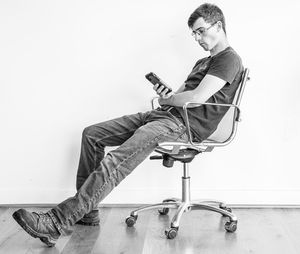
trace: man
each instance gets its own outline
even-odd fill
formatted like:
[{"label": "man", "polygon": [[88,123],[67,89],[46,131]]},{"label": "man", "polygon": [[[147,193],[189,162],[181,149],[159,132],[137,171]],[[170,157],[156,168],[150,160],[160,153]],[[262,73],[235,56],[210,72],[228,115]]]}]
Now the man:
[{"label": "man", "polygon": [[[161,107],[152,111],[130,115],[93,125],[84,129],[82,137],[81,152],[77,176],[77,192],[75,196],[64,201],[46,213],[31,213],[21,208],[13,214],[14,219],[22,226],[24,230],[32,236],[38,238],[49,246],[53,246],[60,235],[69,233],[71,226],[77,223],[85,225],[99,225],[99,216],[97,208],[99,202],[105,198],[113,188],[117,185],[152,152],[159,143],[167,141],[187,141],[186,128],[184,124],[182,107],[187,101],[200,102],[232,103],[243,69],[240,57],[229,45],[226,35],[225,22],[222,11],[216,6],[211,4],[203,4],[192,13],[188,21],[189,26],[195,39],[204,50],[210,52],[210,56],[197,61],[192,71],[185,82],[176,93],[167,93],[167,89],[155,85],[154,89],[160,97],[159,102]],[[199,107],[189,108],[190,124],[194,140],[200,141],[204,140],[216,129],[218,124],[228,109],[227,107],[220,107],[203,105]],[[118,146],[116,150],[110,151],[105,157],[104,152],[105,146]]]}]

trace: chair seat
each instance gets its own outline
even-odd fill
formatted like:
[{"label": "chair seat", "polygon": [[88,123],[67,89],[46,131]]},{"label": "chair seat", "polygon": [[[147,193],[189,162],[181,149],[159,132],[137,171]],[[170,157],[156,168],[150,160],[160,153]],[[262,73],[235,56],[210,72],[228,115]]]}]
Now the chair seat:
[{"label": "chair seat", "polygon": [[164,159],[165,157],[170,158],[175,161],[187,162],[191,162],[194,158],[196,155],[200,153],[200,151],[193,149],[190,148],[182,149],[179,150],[178,153],[172,153],[172,151],[165,149],[161,147],[159,147],[155,149],[155,151],[163,155]]}]

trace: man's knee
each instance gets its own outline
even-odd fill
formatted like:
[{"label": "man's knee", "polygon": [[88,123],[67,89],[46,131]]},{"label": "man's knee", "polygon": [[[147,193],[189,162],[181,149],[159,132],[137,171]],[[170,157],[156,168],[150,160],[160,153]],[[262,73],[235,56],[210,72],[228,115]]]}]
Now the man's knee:
[{"label": "man's knee", "polygon": [[93,125],[86,127],[83,129],[82,136],[83,140],[85,138],[88,138],[95,137],[96,131],[95,133],[95,129]]},{"label": "man's knee", "polygon": [[82,139],[89,140],[93,140],[99,142],[105,134],[105,130],[104,125],[103,127],[101,123],[99,124],[97,124],[89,126],[84,128],[82,134]]}]

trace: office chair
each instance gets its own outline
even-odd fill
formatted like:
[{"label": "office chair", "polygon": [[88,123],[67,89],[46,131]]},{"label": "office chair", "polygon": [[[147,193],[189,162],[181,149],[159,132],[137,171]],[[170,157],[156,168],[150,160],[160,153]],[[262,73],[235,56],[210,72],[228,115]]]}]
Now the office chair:
[{"label": "office chair", "polygon": [[[175,198],[170,198],[166,199],[161,203],[145,206],[132,211],[125,221],[128,227],[132,227],[136,222],[138,217],[138,213],[150,209],[159,208],[158,212],[162,215],[168,214],[170,208],[178,208],[172,220],[170,227],[165,230],[166,237],[169,239],[175,238],[178,232],[180,219],[184,212],[188,212],[192,210],[210,210],[221,214],[229,219],[225,224],[225,230],[228,232],[236,232],[238,219],[232,212],[231,208],[227,207],[226,203],[216,200],[199,200],[191,201],[190,188],[189,163],[193,160],[195,156],[204,152],[211,152],[215,147],[226,146],[234,139],[237,129],[237,125],[241,120],[240,116],[241,112],[239,107],[246,83],[249,79],[249,69],[245,68],[243,72],[241,80],[233,102],[233,104],[201,103],[188,102],[183,106],[184,114],[184,120],[187,128],[188,142],[166,142],[159,144],[155,151],[162,155],[156,156],[151,156],[150,159],[163,159],[163,165],[167,167],[172,167],[175,161],[179,161],[183,163],[182,190],[182,195],[181,199]],[[189,105],[199,106],[204,104],[209,105],[217,105],[223,107],[230,107],[230,108],[222,119],[214,133],[206,140],[200,143],[195,143],[192,138],[188,117],[188,113],[187,109]],[[152,108],[154,108],[154,98],[152,101]]]}]

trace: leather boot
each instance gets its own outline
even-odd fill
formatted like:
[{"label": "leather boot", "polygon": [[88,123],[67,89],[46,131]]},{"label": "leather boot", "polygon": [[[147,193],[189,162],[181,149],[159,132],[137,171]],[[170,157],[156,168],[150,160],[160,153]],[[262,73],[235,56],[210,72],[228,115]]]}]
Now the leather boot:
[{"label": "leather boot", "polygon": [[36,212],[29,212],[24,209],[20,209],[13,213],[13,217],[22,228],[30,235],[35,238],[39,238],[45,244],[50,247],[54,246],[61,234],[60,234],[53,221],[48,213]]}]

